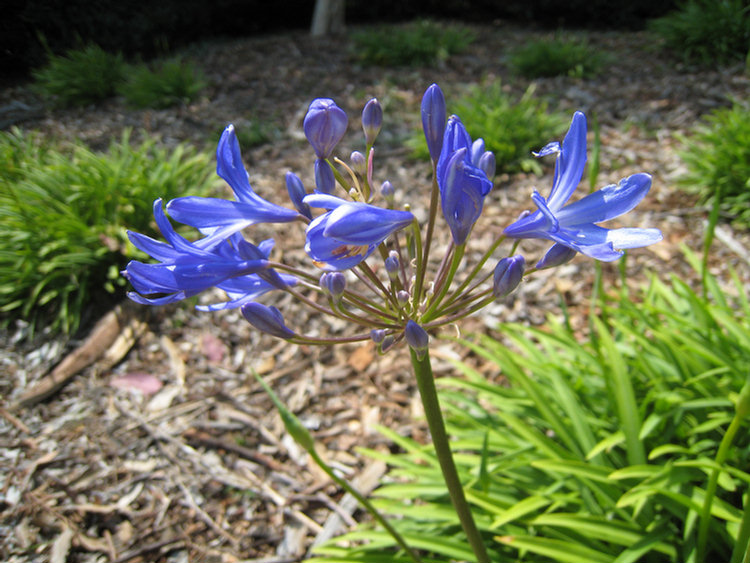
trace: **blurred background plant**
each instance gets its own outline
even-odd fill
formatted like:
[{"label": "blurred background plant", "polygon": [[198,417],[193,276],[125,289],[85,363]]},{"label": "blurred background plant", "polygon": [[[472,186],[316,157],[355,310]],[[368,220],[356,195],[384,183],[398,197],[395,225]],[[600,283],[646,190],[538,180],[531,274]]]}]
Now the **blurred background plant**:
[{"label": "blurred background plant", "polygon": [[515,73],[527,78],[549,77],[556,76],[569,76],[577,78],[589,78],[599,74],[607,61],[606,55],[592,47],[584,40],[554,38],[534,41],[528,43],[514,50],[510,55],[510,64]]},{"label": "blurred background plant", "polygon": [[678,137],[682,144],[680,155],[688,169],[678,182],[686,191],[699,194],[701,203],[711,202],[717,204],[720,212],[736,226],[746,229],[750,226],[750,103],[746,100],[734,102],[731,107],[714,110],[705,116],[701,122],[694,126],[690,134]]},{"label": "blurred background plant", "polygon": [[[504,89],[500,80],[494,80],[487,83],[471,86],[458,96],[448,111],[459,115],[473,139],[483,137],[487,150],[494,152],[496,160],[498,173],[508,173],[522,171],[540,174],[542,170],[539,161],[532,156],[531,151],[539,149],[564,131],[570,117],[550,110],[547,102],[534,96],[533,84],[519,97]],[[421,131],[417,131],[407,142],[415,158],[424,159],[428,154]]]},{"label": "blurred background plant", "polygon": [[98,102],[114,95],[118,86],[125,77],[126,64],[122,55],[107,52],[97,45],[89,45],[83,48],[69,50],[65,55],[50,55],[46,65],[33,71],[34,89],[55,107],[80,106]]},{"label": "blurred background plant", "polygon": [[137,108],[148,108],[161,109],[176,105],[185,104],[195,100],[202,90],[207,86],[207,82],[202,72],[191,62],[177,58],[177,59],[162,61],[150,66],[145,64],[134,66],[128,70],[125,80],[118,87],[119,93],[123,95],[128,104]]},{"label": "blurred background plant", "polygon": [[738,61],[745,61],[750,52],[750,4],[745,0],[689,0],[681,4],[680,8],[668,14],[649,22],[649,28],[663,39],[666,46],[685,62],[705,65],[726,64]]},{"label": "blurred background plant", "polygon": [[184,194],[185,188],[205,195],[214,181],[212,157],[185,144],[166,149],[151,138],[131,144],[130,131],[125,131],[120,140],[113,140],[107,152],[93,152],[82,144],[65,145],[43,140],[38,136],[15,131],[0,133],[0,322],[5,326],[17,320],[28,322],[31,336],[38,326],[48,327],[53,333],[73,333],[79,325],[86,306],[104,300],[124,283],[118,272],[137,252],[127,240],[126,229],[157,234],[151,220],[151,202],[158,197],[172,198]]},{"label": "blurred background plant", "polygon": [[[725,294],[712,276],[707,278],[710,298],[703,298],[677,277],[666,283],[653,277],[650,286],[633,295],[624,289],[600,298],[601,315],[591,318],[592,332],[585,338],[565,320],[550,318],[543,328],[507,323],[498,327],[498,338],[483,336],[461,342],[496,366],[497,380],[491,381],[464,362],[452,361],[462,377],[438,379],[460,474],[478,524],[493,549],[507,560],[578,563],[721,561],[740,563],[748,544],[750,436],[740,431],[732,447],[724,447],[729,426],[738,428],[745,414],[736,412],[738,393],[746,384],[750,362],[750,303],[740,280],[732,273],[735,283]],[[385,428],[382,433],[400,447],[399,453],[365,450],[366,454],[391,465],[390,482],[376,489],[374,502],[412,546],[425,549],[425,560],[471,559],[443,487],[433,449]],[[381,554],[394,544],[390,537],[364,523],[350,533],[318,548],[321,563],[386,561]],[[706,523],[704,558],[696,558],[702,521]],[[687,259],[698,269],[698,257],[688,254]],[[388,561],[407,561],[398,554]]]},{"label": "blurred background plant", "polygon": [[391,66],[401,66],[434,65],[446,60],[449,56],[463,52],[475,39],[474,33],[466,27],[454,24],[443,24],[427,20],[421,20],[404,25],[377,26],[351,33],[354,58],[366,65]]}]

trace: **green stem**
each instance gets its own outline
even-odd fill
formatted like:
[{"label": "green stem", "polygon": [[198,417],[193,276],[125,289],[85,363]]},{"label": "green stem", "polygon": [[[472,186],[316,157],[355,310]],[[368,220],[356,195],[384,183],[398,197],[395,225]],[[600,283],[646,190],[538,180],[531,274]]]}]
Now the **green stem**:
[{"label": "green stem", "polygon": [[413,549],[408,545],[404,539],[382,515],[369,500],[347,482],[338,476],[332,469],[319,455],[315,449],[310,449],[308,452],[315,463],[340,487],[355,498],[381,526],[383,526],[398,544],[415,563],[422,563],[421,559]]},{"label": "green stem", "polygon": [[[724,464],[735,437],[745,418],[750,412],[750,375],[741,391],[737,402],[735,415],[730,424],[719,446],[715,459],[716,466],[720,466]],[[700,524],[698,532],[696,563],[701,563],[705,560],[712,505],[717,488],[720,469],[716,468],[711,472],[705,494],[704,502],[700,518]]]},{"label": "green stem", "polygon": [[745,495],[743,516],[731,559],[731,563],[746,563],[750,557],[750,490]]},{"label": "green stem", "polygon": [[489,563],[490,561],[480,534],[476,526],[464,493],[453,458],[444,422],[441,411],[428,351],[420,359],[414,350],[410,349],[412,364],[433,443],[446,485],[452,502],[471,547],[476,557],[476,563]]}]

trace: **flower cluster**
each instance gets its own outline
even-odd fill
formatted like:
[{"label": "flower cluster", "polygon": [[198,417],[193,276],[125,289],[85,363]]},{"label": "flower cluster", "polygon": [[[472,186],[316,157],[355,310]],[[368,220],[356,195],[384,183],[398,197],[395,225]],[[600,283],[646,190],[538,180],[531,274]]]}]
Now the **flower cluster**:
[{"label": "flower cluster", "polygon": [[[489,273],[482,270],[505,239],[549,239],[553,244],[533,269],[553,267],[580,253],[605,262],[619,258],[625,249],[646,246],[662,239],[658,229],[627,228],[607,229],[596,224],[626,213],[642,200],[652,184],[649,174],[635,174],[569,204],[572,195],[581,180],[586,160],[586,119],[577,111],[562,143],[549,143],[536,156],[556,155],[553,186],[547,199],[535,191],[531,198],[537,210],[525,213],[497,235],[483,257],[466,272],[462,271],[465,246],[482,212],[486,197],[492,191],[495,161],[481,139],[472,140],[458,115],[447,116],[443,92],[434,83],[424,92],[421,109],[423,128],[432,163],[433,178],[427,224],[420,225],[407,204],[397,208],[394,187],[387,179],[376,188],[373,177],[374,148],[382,123],[383,109],[375,98],[366,104],[360,118],[365,139],[364,152],[354,151],[348,164],[332,155],[350,124],[345,112],[330,99],[313,100],[302,125],[314,153],[314,188],[310,192],[293,172],[285,174],[290,207],[266,201],[251,188],[232,124],[224,130],[217,148],[217,173],[232,189],[235,199],[181,197],[168,202],[165,209],[172,220],[198,229],[200,237],[190,242],[175,231],[160,199],[154,202],[154,216],[165,241],[159,241],[137,233],[129,233],[130,241],[158,263],[130,262],[123,273],[135,289],[128,297],[140,303],[158,305],[181,300],[214,287],[225,291],[228,300],[199,308],[206,310],[241,308],[242,315],[260,331],[298,343],[324,344],[372,339],[383,352],[404,338],[418,354],[427,349],[428,331],[458,320],[511,293],[528,273],[525,256],[515,253],[519,240],[514,240],[512,255],[502,257]],[[324,339],[306,336],[295,327],[288,327],[279,309],[258,302],[261,297],[272,291],[288,292],[307,306],[352,323],[360,329],[345,337]],[[259,223],[297,223],[304,226],[309,264],[289,264],[271,259],[273,239],[255,244],[244,237]],[[430,257],[440,213],[451,234],[450,244],[433,272]],[[464,275],[461,283],[454,284],[457,275]],[[380,259],[376,265],[369,260],[373,255]]]}]

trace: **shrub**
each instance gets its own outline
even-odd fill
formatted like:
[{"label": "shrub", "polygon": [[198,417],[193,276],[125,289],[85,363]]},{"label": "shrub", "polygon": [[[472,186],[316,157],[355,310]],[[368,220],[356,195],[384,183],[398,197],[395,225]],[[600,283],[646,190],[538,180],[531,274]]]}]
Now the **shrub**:
[{"label": "shrub", "polygon": [[172,198],[182,194],[188,185],[191,191],[205,192],[214,176],[209,156],[182,144],[171,150],[158,146],[152,138],[132,147],[127,133],[117,142],[112,143],[107,153],[95,153],[80,144],[67,148],[41,145],[36,137],[16,131],[0,134],[0,153],[4,158],[0,171],[0,313],[3,324],[19,319],[30,323],[32,331],[40,324],[48,325],[53,331],[72,332],[78,326],[85,306],[114,289],[112,282],[122,283],[118,273],[135,251],[127,240],[126,228],[153,234],[151,202],[158,197]]},{"label": "shrub", "polygon": [[124,83],[119,87],[119,91],[125,98],[129,105],[140,108],[150,108],[161,109],[193,101],[206,86],[206,82],[201,72],[190,63],[179,60],[173,60],[160,63],[153,69],[145,65],[133,67]]},{"label": "shrub", "polygon": [[601,52],[597,51],[584,42],[558,39],[533,41],[517,49],[511,54],[510,63],[515,72],[528,78],[547,77],[564,75],[580,78],[585,78],[594,76],[600,72],[605,61],[604,56]]},{"label": "shrub", "polygon": [[55,105],[63,107],[78,105],[85,105],[105,99],[115,94],[117,86],[123,79],[125,67],[124,60],[120,54],[109,53],[94,44],[81,49],[68,51],[64,56],[51,56],[46,67],[33,71],[34,89],[49,100]]},{"label": "shrub", "polygon": [[455,25],[442,25],[435,22],[423,20],[403,26],[381,26],[357,32],[352,34],[355,57],[365,64],[384,66],[432,65],[464,50],[474,39],[474,34],[469,30]]},{"label": "shrub", "polygon": [[[744,408],[748,406],[750,351],[750,304],[737,277],[735,303],[710,279],[713,301],[703,299],[676,277],[668,284],[655,278],[637,300],[623,292],[604,305],[602,317],[592,320],[593,332],[585,341],[569,325],[551,320],[542,330],[509,323],[500,327],[501,342],[485,336],[465,344],[495,366],[480,373],[465,363],[453,362],[464,377],[440,379],[441,396],[462,483],[480,529],[495,560],[533,563],[742,561],[750,531],[743,518],[742,497],[750,482],[750,435],[737,431],[731,448],[724,440],[743,418],[735,408],[740,390]],[[433,449],[386,429],[383,433],[399,447],[400,454],[368,450],[364,453],[390,464],[390,482],[375,490],[375,502],[409,543],[423,550],[424,561],[473,560],[444,489]],[[383,532],[362,523],[354,531],[317,548],[320,563],[380,561],[409,561],[404,555],[384,556],[395,542]],[[704,557],[696,557],[696,536],[703,534],[708,539]],[[500,373],[508,384],[487,382],[487,373]],[[714,458],[727,454],[722,464]]]},{"label": "shrub", "polygon": [[[522,171],[541,173],[541,168],[537,160],[532,157],[531,151],[536,150],[563,132],[568,122],[567,116],[549,112],[547,103],[534,97],[534,86],[529,86],[523,95],[517,98],[503,90],[500,82],[496,81],[486,85],[471,87],[466,94],[457,100],[455,107],[448,108],[449,113],[458,114],[473,139],[481,137],[485,140],[486,149],[495,153],[498,173]],[[414,155],[420,159],[428,157],[427,148],[421,130],[408,143],[414,150]]]},{"label": "shrub", "polygon": [[680,183],[686,190],[698,193],[704,203],[718,196],[721,211],[730,216],[737,225],[745,228],[750,227],[750,104],[745,103],[736,103],[730,108],[717,109],[704,118],[703,122],[695,127],[690,137],[681,137],[683,144],[683,150],[680,155],[687,166],[687,173],[680,179]]},{"label": "shrub", "polygon": [[723,64],[739,60],[745,60],[750,49],[750,4],[745,0],[689,0],[678,10],[650,22],[649,27],[664,39],[667,47],[676,53],[686,62],[695,62],[707,65],[718,63]]}]

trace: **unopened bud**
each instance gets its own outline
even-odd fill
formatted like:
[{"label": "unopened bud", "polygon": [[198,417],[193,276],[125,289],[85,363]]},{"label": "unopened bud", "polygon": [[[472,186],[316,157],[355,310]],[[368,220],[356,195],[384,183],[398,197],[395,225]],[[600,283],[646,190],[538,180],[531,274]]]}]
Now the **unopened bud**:
[{"label": "unopened bud", "polygon": [[446,123],[446,106],[444,96],[440,88],[436,84],[432,84],[425,92],[421,104],[421,113],[423,128],[430,156],[433,162],[437,162],[441,152]]},{"label": "unopened bud", "polygon": [[395,190],[391,182],[386,180],[382,184],[380,189],[380,193],[389,204],[393,204],[394,198]]},{"label": "unopened bud", "polygon": [[366,141],[368,145],[372,145],[380,131],[382,125],[383,111],[381,106],[377,99],[373,98],[365,105],[362,114],[362,125]]},{"label": "unopened bud", "polygon": [[385,260],[385,267],[389,277],[392,280],[397,278],[399,273],[400,263],[399,256],[396,251],[390,251],[389,255]]},{"label": "unopened bud", "polygon": [[302,182],[298,176],[291,172],[287,172],[286,177],[286,185],[290,199],[297,210],[303,215],[309,219],[312,219],[310,207],[302,201],[306,194],[306,191]]},{"label": "unopened bud", "polygon": [[367,171],[367,163],[365,158],[363,154],[359,151],[352,151],[350,158],[354,171],[361,175],[365,175]]},{"label": "unopened bud", "polygon": [[484,172],[491,181],[494,177],[496,172],[496,161],[494,153],[486,150],[479,159],[478,168]]},{"label": "unopened bud", "polygon": [[429,340],[429,335],[421,326],[412,320],[409,320],[405,328],[404,333],[407,342],[412,349],[416,354],[418,359],[422,359],[428,350]]},{"label": "unopened bud", "polygon": [[304,131],[318,158],[324,159],[329,157],[336,146],[346,132],[348,120],[345,112],[335,104],[333,100],[325,98],[318,98],[311,103],[303,122]]},{"label": "unopened bud", "polygon": [[340,272],[327,272],[322,275],[320,279],[320,286],[337,302],[341,299],[346,287],[346,279],[344,274]]},{"label": "unopened bud", "polygon": [[398,303],[402,305],[403,305],[409,301],[410,297],[410,295],[407,291],[403,290],[399,290],[396,295]]},{"label": "unopened bud", "polygon": [[536,269],[545,269],[562,265],[566,263],[576,256],[576,251],[564,245],[557,243],[555,243],[546,253],[542,259],[536,264]]},{"label": "unopened bud", "polygon": [[241,307],[241,312],[248,322],[262,332],[284,339],[288,339],[294,337],[295,333],[286,326],[281,312],[275,307],[268,307],[259,303],[251,302]]},{"label": "unopened bud", "polygon": [[386,335],[385,330],[381,329],[372,329],[370,333],[371,340],[375,343],[378,344],[382,343]]},{"label": "unopened bud", "polygon": [[494,279],[493,294],[497,300],[503,298],[516,289],[523,277],[525,266],[525,258],[521,255],[517,255],[504,258],[498,262],[494,272]]}]

